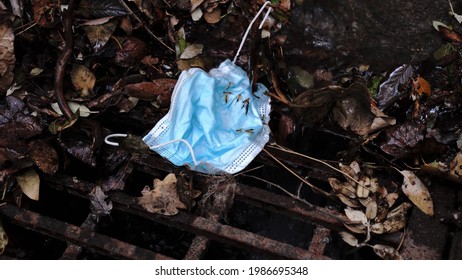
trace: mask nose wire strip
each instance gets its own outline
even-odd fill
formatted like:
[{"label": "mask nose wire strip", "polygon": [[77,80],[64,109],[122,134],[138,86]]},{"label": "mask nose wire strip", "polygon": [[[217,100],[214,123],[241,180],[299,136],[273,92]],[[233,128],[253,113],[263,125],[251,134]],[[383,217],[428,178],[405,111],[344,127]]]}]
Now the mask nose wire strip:
[{"label": "mask nose wire strip", "polygon": [[[195,166],[199,165],[198,164],[195,154],[192,147],[188,141],[184,139],[175,139],[158,145],[152,146],[149,148],[154,149],[159,148],[173,143],[180,142],[184,143],[188,148],[191,154],[191,156]],[[111,134],[107,136],[106,136],[104,140],[106,144],[114,146],[119,146],[119,143],[108,140],[114,137],[127,137],[127,134]]]},{"label": "mask nose wire strip", "polygon": [[[248,35],[253,25],[263,11],[266,6],[272,2],[268,1],[263,4],[263,5],[255,16],[250,23],[244,35],[236,54],[232,62],[235,64],[240,53],[240,52],[242,49]],[[270,6],[259,28],[261,29],[268,16],[272,9]]]}]

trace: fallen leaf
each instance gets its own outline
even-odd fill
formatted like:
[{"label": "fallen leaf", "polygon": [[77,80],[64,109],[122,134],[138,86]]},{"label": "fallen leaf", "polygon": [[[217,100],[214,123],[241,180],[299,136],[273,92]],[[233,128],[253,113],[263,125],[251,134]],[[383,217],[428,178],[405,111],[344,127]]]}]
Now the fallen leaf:
[{"label": "fallen leaf", "polygon": [[462,152],[459,152],[451,162],[449,166],[449,174],[454,175],[462,179]]},{"label": "fallen leaf", "polygon": [[198,21],[202,18],[203,14],[202,10],[199,8],[195,9],[195,10],[191,12],[191,17],[193,21]]},{"label": "fallen leaf", "polygon": [[203,0],[191,0],[191,11],[197,10],[195,9],[197,8],[205,1]]},{"label": "fallen leaf", "polygon": [[208,12],[208,11],[203,14],[205,15],[203,15],[206,22],[210,24],[215,24],[219,22],[220,22],[222,13],[221,9],[218,7],[213,10],[214,11]]},{"label": "fallen leaf", "polygon": [[342,182],[335,178],[328,178],[328,181],[335,193],[338,193],[343,195],[349,198],[353,199],[357,198],[356,191],[354,187],[348,182]]},{"label": "fallen leaf", "polygon": [[0,255],[2,255],[8,243],[8,237],[3,227],[1,220],[0,221]]},{"label": "fallen leaf", "polygon": [[[111,37],[117,27],[117,20],[113,20],[107,22],[103,24],[95,25],[91,25],[87,22],[87,26],[83,27],[92,47],[95,52],[97,52],[103,47],[104,47]],[[103,19],[111,19],[111,17]]]},{"label": "fallen leaf", "polygon": [[90,201],[90,209],[92,213],[98,216],[102,216],[109,215],[113,207],[112,203],[111,201],[107,202],[105,200],[108,196],[105,194],[100,186],[95,186],[92,190],[89,195]]},{"label": "fallen leaf", "polygon": [[175,174],[169,174],[163,179],[165,180],[154,179],[154,187],[151,191],[147,186],[142,192],[142,197],[139,198],[138,203],[140,205],[150,213],[155,213],[169,216],[174,215],[178,213],[178,209],[186,209],[186,205],[181,201],[177,192],[177,180]]},{"label": "fallen leaf", "polygon": [[357,200],[353,199],[351,199],[347,197],[342,194],[337,194],[337,196],[342,202],[343,203],[348,206],[352,208],[357,208],[361,206],[361,205]]},{"label": "fallen leaf", "polygon": [[366,226],[362,224],[354,224],[344,223],[344,226],[350,231],[354,233],[363,234],[367,233],[366,232]]},{"label": "fallen leaf", "polygon": [[14,41],[15,37],[12,28],[12,23],[10,19],[6,16],[0,15],[0,79],[0,97],[4,96],[5,92],[9,89],[12,83],[14,78],[14,74],[13,72],[16,60],[15,56],[14,47]]},{"label": "fallen leaf", "polygon": [[180,57],[180,59],[189,59],[193,58],[202,53],[203,49],[204,46],[201,44],[192,44],[188,46],[187,46],[185,50],[183,52]]},{"label": "fallen leaf", "polygon": [[135,37],[129,37],[122,43],[122,49],[117,51],[114,60],[118,65],[125,67],[129,67],[136,63],[140,62],[145,56],[147,52],[147,48],[145,43],[139,39]]},{"label": "fallen leaf", "polygon": [[415,79],[411,79],[413,80],[413,88],[419,95],[423,95],[424,94],[428,96],[432,95],[431,94],[431,88],[429,82],[427,81],[423,78],[419,76]]},{"label": "fallen leaf", "polygon": [[382,258],[386,260],[400,260],[404,259],[402,257],[396,249],[392,247],[378,244],[374,245],[372,247],[375,253]]},{"label": "fallen leaf", "polygon": [[377,234],[383,234],[385,232],[384,225],[381,223],[376,223],[371,226],[371,232]]},{"label": "fallen leaf", "polygon": [[80,0],[77,10],[77,13],[84,16],[88,18],[99,18],[111,16],[122,16],[128,14],[126,10],[118,1],[110,0]]},{"label": "fallen leaf", "polygon": [[366,215],[367,219],[371,220],[375,218],[377,216],[378,208],[377,202],[374,200],[372,200],[368,202],[366,206]]},{"label": "fallen leaf", "polygon": [[166,79],[157,79],[150,82],[143,82],[135,84],[130,84],[125,86],[124,90],[127,95],[149,101],[156,101],[161,106],[169,106],[173,90],[176,84],[176,80],[170,79],[164,78]]},{"label": "fallen leaf", "polygon": [[351,246],[356,247],[359,245],[358,239],[354,236],[351,234],[347,232],[341,231],[343,232],[339,232],[339,234],[344,241]]},{"label": "fallen leaf", "polygon": [[0,147],[16,147],[19,140],[28,139],[42,132],[42,124],[40,118],[33,116],[22,100],[12,95],[4,97],[5,105],[0,104],[0,136]]},{"label": "fallen leaf", "polygon": [[39,168],[42,171],[48,174],[52,175],[56,173],[58,169],[59,165],[59,161],[57,152],[51,145],[46,142],[42,140],[32,140],[28,145],[30,152],[30,156],[35,163]]},{"label": "fallen leaf", "polygon": [[349,208],[345,208],[344,211],[347,217],[351,222],[356,223],[360,223],[364,225],[368,224],[367,223],[367,219],[366,214],[361,211],[357,210],[354,210]]},{"label": "fallen leaf", "polygon": [[33,0],[33,5],[34,21],[40,26],[45,28],[49,27],[53,26],[52,25],[55,21],[55,14],[56,12],[59,8],[59,3],[49,0]]},{"label": "fallen leaf", "polygon": [[[78,103],[70,101],[68,103],[69,107],[74,114],[79,114],[78,116],[82,117],[86,117],[90,116],[91,113],[98,113],[98,111],[92,111],[87,107]],[[52,103],[50,105],[54,111],[60,115],[62,115],[62,112],[58,104],[59,103]]]},{"label": "fallen leaf", "polygon": [[389,207],[392,207],[396,201],[398,199],[399,195],[398,193],[390,193],[386,195],[385,198],[387,200]]},{"label": "fallen leaf", "polygon": [[72,70],[70,74],[72,83],[75,89],[81,91],[82,98],[83,97],[88,96],[90,92],[92,92],[94,86],[96,81],[96,79],[94,75],[88,68],[83,65],[78,64],[74,64]]},{"label": "fallen leaf", "polygon": [[404,180],[402,185],[402,189],[405,195],[421,210],[426,214],[430,216],[434,216],[433,204],[432,199],[428,190],[421,181],[414,173],[410,171],[405,170],[399,172],[404,176]]},{"label": "fallen leaf", "polygon": [[406,220],[407,212],[411,207],[411,203],[404,202],[399,206],[394,209],[387,214],[387,217],[383,224],[385,232],[390,233],[396,232],[404,228],[406,224]]},{"label": "fallen leaf", "polygon": [[39,199],[40,178],[36,172],[33,169],[29,168],[22,172],[15,174],[16,179],[23,193],[28,197],[33,200],[38,201]]},{"label": "fallen leaf", "polygon": [[407,82],[414,74],[414,69],[411,65],[403,64],[394,70],[386,81],[380,85],[379,91],[377,95],[377,102],[378,106],[381,110],[385,109],[391,105],[401,97],[404,95],[399,91],[399,86]]}]

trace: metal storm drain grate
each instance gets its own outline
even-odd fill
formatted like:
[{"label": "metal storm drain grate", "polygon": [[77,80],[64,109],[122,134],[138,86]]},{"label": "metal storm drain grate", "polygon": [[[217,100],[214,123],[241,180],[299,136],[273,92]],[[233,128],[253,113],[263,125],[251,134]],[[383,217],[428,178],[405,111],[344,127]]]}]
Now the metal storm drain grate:
[{"label": "metal storm drain grate", "polygon": [[[111,203],[110,215],[96,215],[94,211],[90,211],[91,192],[98,184],[72,176],[59,173],[45,178],[43,192],[47,192],[39,203],[18,207],[10,203],[0,205],[0,213],[5,227],[10,233],[10,242],[16,251],[7,249],[2,258],[121,259],[338,259],[353,256],[344,254],[352,247],[345,246],[336,233],[344,229],[345,216],[333,207],[329,207],[329,202],[309,191],[305,201],[294,199],[294,194],[308,192],[288,176],[268,158],[262,155],[256,159],[256,169],[265,170],[268,177],[275,173],[288,183],[289,194],[269,184],[259,184],[252,174],[222,181],[197,174],[191,175],[194,179],[194,187],[201,186],[202,195],[215,196],[205,205],[194,205],[171,216],[151,213],[137,203],[143,183],[175,171],[180,177],[183,172],[156,156],[132,157],[123,179],[125,186],[124,190],[108,191],[105,203]],[[312,163],[302,157],[285,155],[267,147],[275,155],[286,164],[295,167],[320,184],[333,173],[329,169]],[[20,248],[25,239],[31,239],[31,234],[48,245]],[[402,234],[381,237],[383,242],[396,246],[400,243]],[[53,254],[30,253],[31,250],[48,250],[53,247]],[[70,212],[78,213],[72,218],[67,217]],[[231,187],[233,191],[226,194],[226,190]]]}]

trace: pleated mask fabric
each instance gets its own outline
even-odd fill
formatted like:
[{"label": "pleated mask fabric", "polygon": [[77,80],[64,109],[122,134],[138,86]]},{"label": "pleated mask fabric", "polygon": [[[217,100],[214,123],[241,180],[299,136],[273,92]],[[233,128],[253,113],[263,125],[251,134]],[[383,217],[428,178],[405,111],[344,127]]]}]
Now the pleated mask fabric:
[{"label": "pleated mask fabric", "polygon": [[208,73],[202,69],[194,68],[182,72],[173,91],[170,110],[143,139],[150,148],[177,166],[188,165],[192,170],[208,174],[234,174],[245,168],[261,151],[269,139],[270,130],[268,125],[270,110],[270,98],[264,94],[268,91],[265,86],[257,83],[255,92],[251,93],[251,84],[245,71],[227,59]]}]

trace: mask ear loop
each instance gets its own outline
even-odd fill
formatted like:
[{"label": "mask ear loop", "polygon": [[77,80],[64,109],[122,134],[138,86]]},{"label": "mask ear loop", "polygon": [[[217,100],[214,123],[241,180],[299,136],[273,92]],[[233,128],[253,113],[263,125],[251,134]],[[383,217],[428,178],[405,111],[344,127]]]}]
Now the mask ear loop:
[{"label": "mask ear loop", "polygon": [[[246,40],[249,33],[253,25],[263,11],[267,5],[271,3],[272,2],[268,1],[264,3],[258,12],[252,20],[249,25],[243,37],[239,47],[235,56],[232,62],[234,64],[235,64],[240,53]],[[268,17],[272,10],[272,9],[270,6],[264,17],[259,27],[260,30],[262,28],[264,23]]]},{"label": "mask ear loop", "polygon": [[[149,147],[152,149],[160,148],[167,145],[178,142],[181,142],[185,144],[188,148],[191,154],[191,156],[195,166],[199,165],[196,159],[195,154],[192,147],[189,142],[183,139],[176,139],[157,145]],[[107,136],[106,136],[104,140],[105,143],[109,145],[118,147],[119,143],[108,140],[115,137],[127,137],[127,134],[111,134]]]}]

